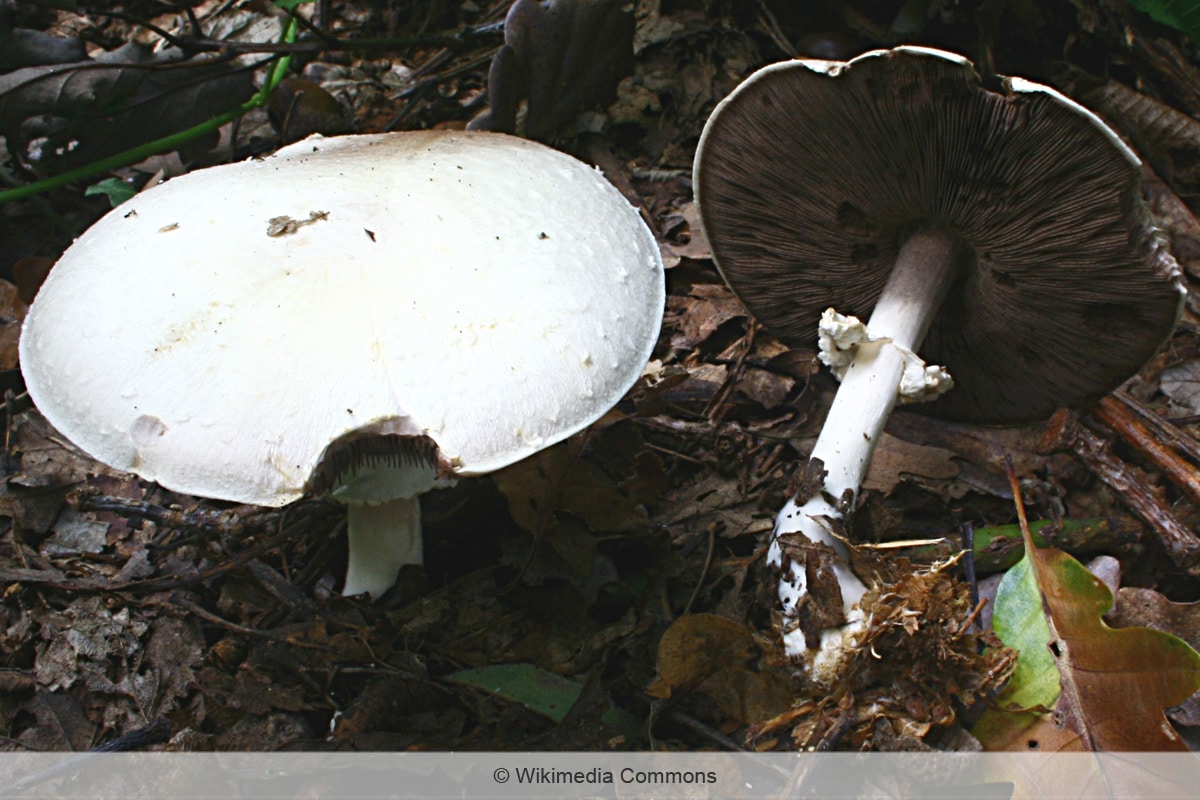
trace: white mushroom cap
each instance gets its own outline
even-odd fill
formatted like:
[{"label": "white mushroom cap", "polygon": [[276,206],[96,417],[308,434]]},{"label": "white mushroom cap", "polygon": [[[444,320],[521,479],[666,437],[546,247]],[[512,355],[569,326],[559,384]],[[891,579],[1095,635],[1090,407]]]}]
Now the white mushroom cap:
[{"label": "white mushroom cap", "polygon": [[78,239],[55,266],[25,320],[19,353],[27,387],[39,409],[60,432],[94,457],[180,492],[260,505],[280,506],[301,496],[327,444],[371,424],[430,437],[456,475],[480,474],[508,465],[589,425],[615,403],[641,373],[656,339],[664,303],[663,264],[654,238],[636,211],[599,172],[553,149],[518,138],[486,133],[416,132],[304,140],[268,158],[197,171],[144,193],[114,210]]}]

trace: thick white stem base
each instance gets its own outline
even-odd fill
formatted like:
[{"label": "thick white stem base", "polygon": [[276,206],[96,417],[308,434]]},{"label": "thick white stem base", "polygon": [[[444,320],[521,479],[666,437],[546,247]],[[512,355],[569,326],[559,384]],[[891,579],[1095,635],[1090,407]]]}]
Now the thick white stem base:
[{"label": "thick white stem base", "polygon": [[349,596],[369,592],[376,600],[394,585],[399,571],[406,564],[423,564],[423,555],[419,500],[413,497],[373,504],[359,503],[348,504],[348,520],[349,562],[343,594]]},{"label": "thick white stem base", "polygon": [[[877,340],[859,346],[845,374],[810,458],[820,460],[826,472],[823,491],[800,505],[790,499],[778,516],[768,561],[782,569],[778,593],[783,612],[783,638],[787,655],[804,660],[815,680],[828,684],[834,679],[846,652],[856,644],[869,622],[860,604],[867,588],[849,568],[845,543],[831,534],[828,520],[837,525],[854,503],[887,418],[896,403],[906,360],[901,348],[914,352],[919,346],[962,258],[962,245],[956,237],[933,229],[914,233],[902,247],[892,273],[867,326]],[[790,533],[801,533],[810,540],[827,544],[837,551],[840,561],[833,568],[840,584],[847,625],[821,632],[821,646],[810,653],[797,619],[797,608],[808,592],[805,564],[786,559],[777,537]]]},{"label": "thick white stem base", "polygon": [[820,648],[809,653],[804,632],[795,623],[797,607],[807,594],[806,564],[790,561],[785,565],[777,537],[769,552],[769,561],[783,567],[778,593],[783,609],[785,650],[789,656],[804,656],[815,680],[830,683],[846,651],[854,645],[866,628],[866,616],[860,604],[867,588],[850,569],[845,542],[830,532],[830,525],[840,525],[845,513],[826,498],[854,501],[865,476],[875,445],[897,398],[897,391],[905,364],[903,354],[889,343],[874,342],[861,346],[843,380],[810,458],[821,460],[827,473],[822,491],[801,505],[790,499],[777,517],[775,535],[800,532],[812,541],[832,546],[839,556],[833,567],[841,591],[846,625],[822,631]]}]

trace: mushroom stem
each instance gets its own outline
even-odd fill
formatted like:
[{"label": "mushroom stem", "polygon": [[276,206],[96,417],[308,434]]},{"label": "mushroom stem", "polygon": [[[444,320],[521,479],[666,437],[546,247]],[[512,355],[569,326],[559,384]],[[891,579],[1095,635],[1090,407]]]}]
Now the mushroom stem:
[{"label": "mushroom stem", "polygon": [[857,346],[809,459],[819,459],[825,472],[822,491],[800,504],[791,498],[778,516],[768,561],[783,568],[778,592],[783,608],[785,649],[789,656],[805,656],[808,650],[804,631],[800,629],[798,610],[807,592],[806,563],[784,557],[778,537],[799,532],[809,539],[833,547],[839,558],[833,567],[842,595],[846,625],[821,632],[821,644],[816,653],[809,655],[813,677],[822,681],[865,628],[865,615],[859,604],[867,588],[850,569],[846,544],[833,532],[854,504],[885,422],[897,401],[907,355],[919,347],[961,263],[964,247],[955,235],[931,227],[917,231],[904,243],[868,324],[873,340]]},{"label": "mushroom stem", "polygon": [[369,592],[375,600],[394,585],[399,571],[405,564],[423,564],[422,533],[418,497],[395,499],[379,503],[349,503],[347,522],[349,550],[348,567],[343,594],[349,596]]}]

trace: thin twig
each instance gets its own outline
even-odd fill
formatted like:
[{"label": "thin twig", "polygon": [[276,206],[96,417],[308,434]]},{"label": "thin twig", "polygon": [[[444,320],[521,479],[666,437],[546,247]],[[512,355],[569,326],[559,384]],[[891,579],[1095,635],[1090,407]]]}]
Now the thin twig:
[{"label": "thin twig", "polygon": [[683,611],[681,616],[685,616],[689,615],[694,604],[699,595],[712,564],[715,548],[716,533],[714,524],[709,524],[707,531],[708,535],[706,556],[699,577],[695,586]]},{"label": "thin twig", "polygon": [[[1123,390],[1117,390],[1112,396],[1118,400],[1164,443],[1196,463],[1200,463],[1200,441],[1185,431],[1179,429],[1179,419],[1166,419],[1144,403]],[[1106,397],[1101,405],[1108,405],[1111,401]]]},{"label": "thin twig", "polygon": [[59,569],[18,569],[0,568],[0,581],[36,585],[70,592],[109,592],[128,591],[151,592],[168,590],[204,582],[243,567],[248,562],[284,544],[295,537],[294,531],[282,528],[276,534],[241,553],[234,555],[206,570],[190,575],[169,575],[153,578],[116,581],[105,578],[92,577],[70,578]]},{"label": "thin twig", "polygon": [[1182,490],[1196,503],[1200,503],[1200,477],[1193,466],[1180,459],[1178,455],[1166,446],[1144,425],[1130,411],[1128,407],[1110,397],[1105,397],[1097,405],[1093,413],[1096,418],[1108,426],[1123,439],[1134,447],[1153,464],[1164,472],[1168,479]]},{"label": "thin twig", "polygon": [[195,603],[181,596],[173,594],[170,603],[186,610],[191,614],[209,623],[234,632],[249,636],[258,637],[277,642],[287,641],[286,637],[276,632],[268,630],[261,630],[241,625],[225,619],[207,610]]},{"label": "thin twig", "polygon": [[1096,475],[1136,514],[1158,534],[1169,556],[1176,565],[1193,575],[1200,575],[1200,538],[1178,520],[1154,493],[1140,481],[1130,475],[1125,464],[1110,453],[1110,442],[1079,423],[1071,412],[1064,409],[1057,413],[1049,424],[1041,449],[1046,452],[1063,449],[1070,450]]},{"label": "thin twig", "polygon": [[[94,494],[82,489],[71,494],[68,499],[82,511],[100,511],[113,513],[123,517],[130,517],[149,520],[161,527],[202,530],[223,535],[238,536],[248,530],[265,530],[278,526],[285,512],[279,510],[263,510],[256,507],[222,510],[195,508],[184,510],[164,507],[145,502]],[[245,509],[254,509],[247,514]]]}]

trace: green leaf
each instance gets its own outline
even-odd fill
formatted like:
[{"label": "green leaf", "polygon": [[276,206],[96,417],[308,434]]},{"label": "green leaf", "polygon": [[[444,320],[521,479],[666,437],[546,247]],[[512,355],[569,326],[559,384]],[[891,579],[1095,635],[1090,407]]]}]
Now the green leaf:
[{"label": "green leaf", "polygon": [[89,186],[85,189],[84,196],[105,195],[113,208],[117,206],[134,196],[137,192],[136,188],[118,178],[112,177]]},{"label": "green leaf", "polygon": [[529,664],[502,664],[458,671],[447,676],[449,680],[481,689],[489,693],[521,704],[555,722],[560,722],[579,697],[582,690],[582,684],[543,670]]},{"label": "green leaf", "polygon": [[1043,707],[1052,708],[1060,692],[1059,677],[1054,658],[1049,648],[1053,636],[1044,614],[1041,597],[1030,561],[1026,556],[1004,576],[998,589],[993,617],[993,628],[1003,643],[1018,652],[1018,662],[1012,678],[997,700],[997,704],[1002,707],[1011,705],[1021,708]]},{"label": "green leaf", "polygon": [[1154,20],[1187,34],[1196,43],[1200,43],[1200,2],[1196,0],[1130,0],[1130,6],[1147,14]]},{"label": "green leaf", "polygon": [[1041,596],[1029,556],[1025,556],[1005,574],[998,589],[993,614],[993,629],[1004,644],[1018,652],[1017,664],[1010,681],[972,728],[972,733],[987,750],[1026,750],[1042,745],[1046,713],[1039,709],[1052,709],[1060,693],[1060,675],[1049,647],[1053,634],[1045,617]]}]

